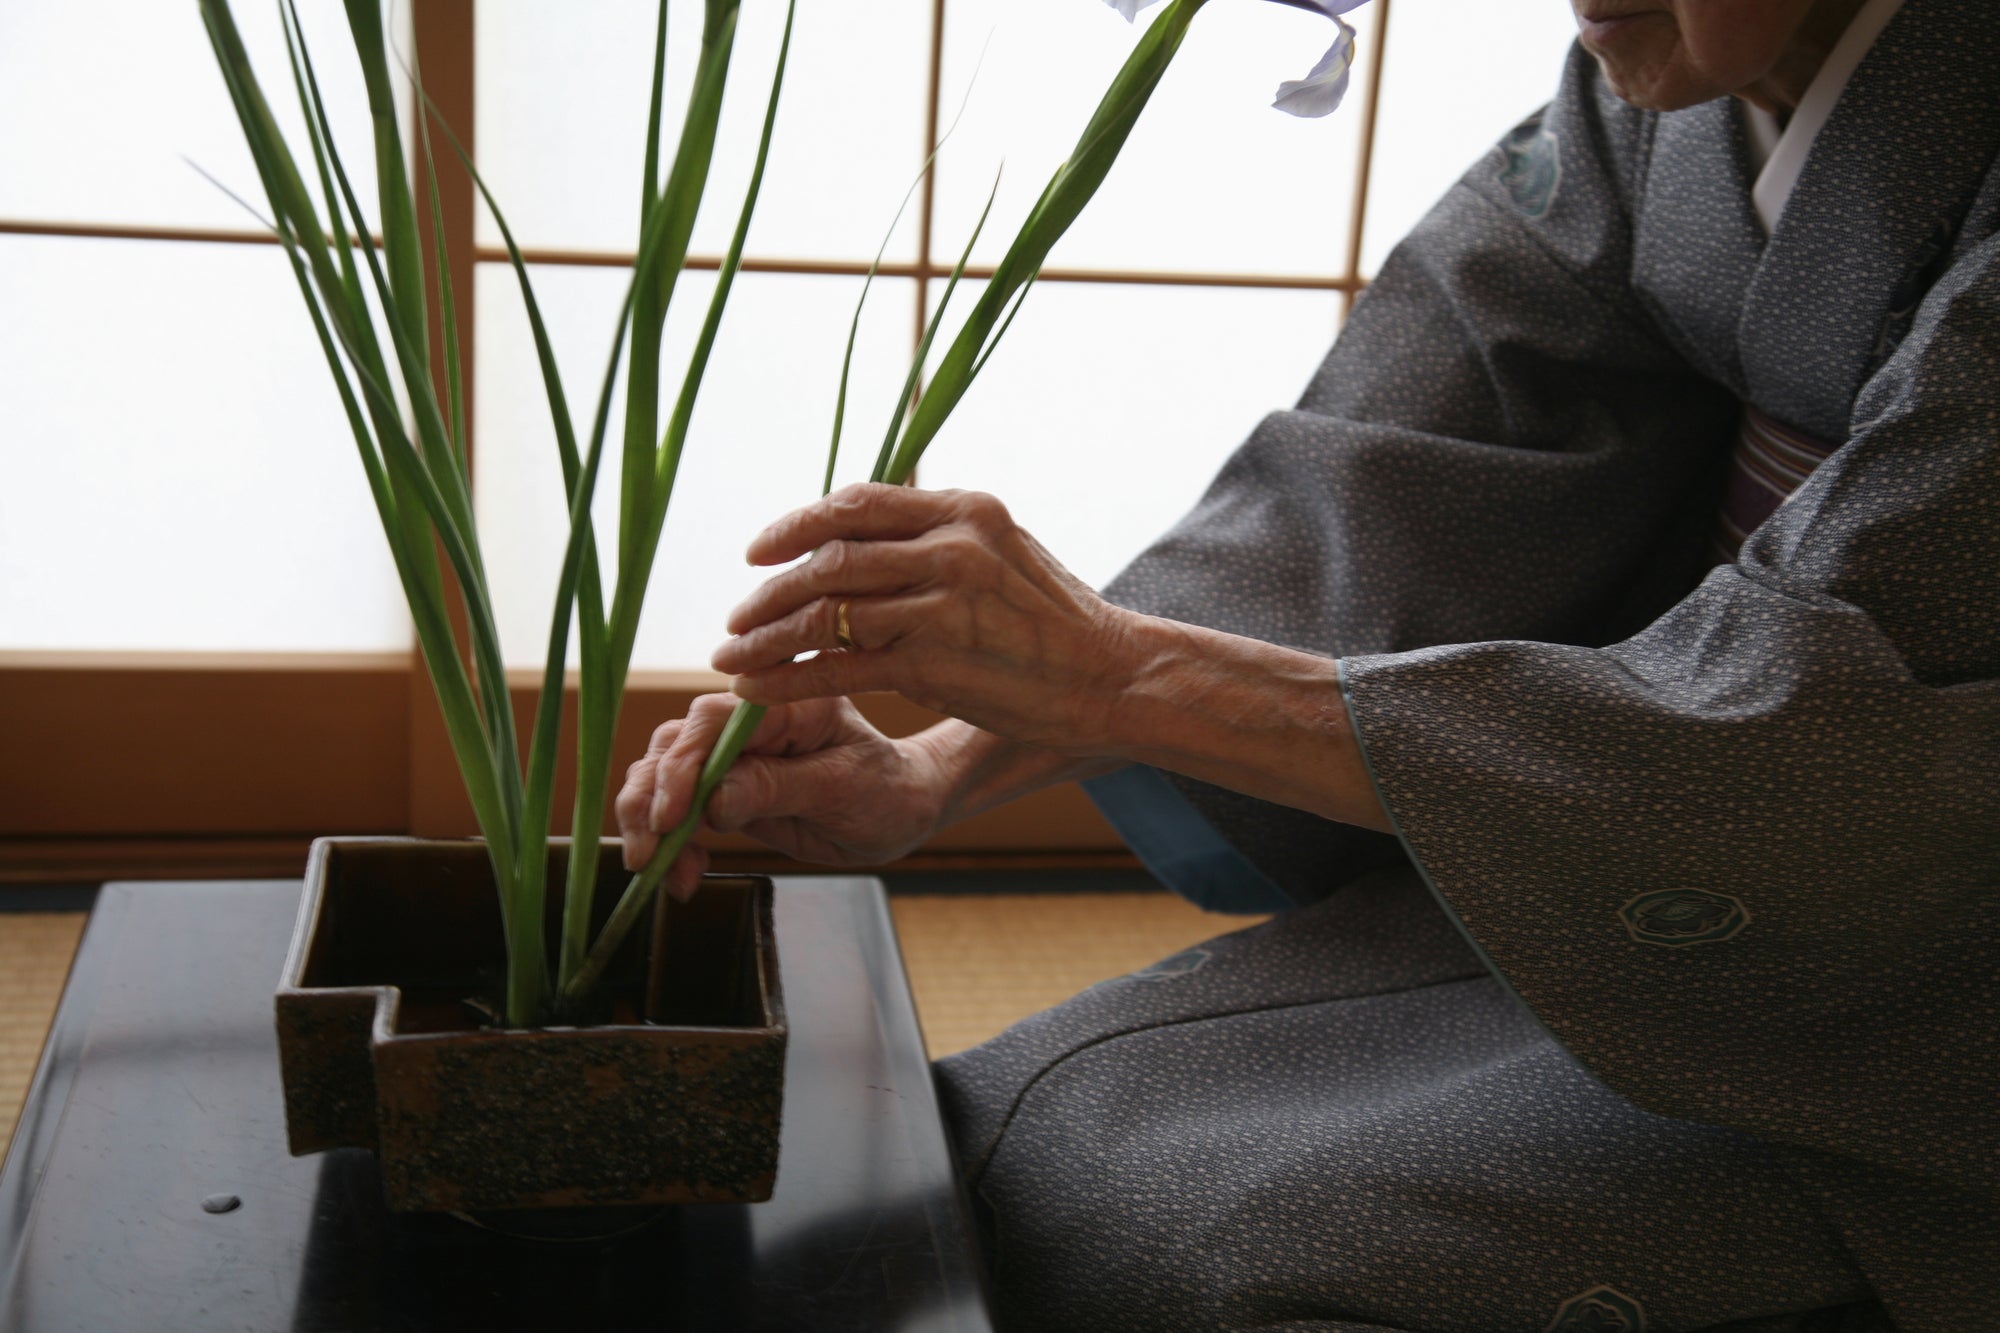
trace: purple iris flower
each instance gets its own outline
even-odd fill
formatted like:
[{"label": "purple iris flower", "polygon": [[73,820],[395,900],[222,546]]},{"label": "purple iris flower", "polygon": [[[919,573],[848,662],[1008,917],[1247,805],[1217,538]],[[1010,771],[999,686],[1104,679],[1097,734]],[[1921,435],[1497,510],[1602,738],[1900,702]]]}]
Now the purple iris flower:
[{"label": "purple iris flower", "polygon": [[[1322,117],[1336,109],[1348,90],[1357,31],[1340,16],[1356,8],[1366,0],[1272,0],[1323,15],[1336,23],[1337,33],[1333,45],[1304,78],[1280,83],[1273,106],[1278,109],[1299,117]],[[1129,21],[1155,0],[1106,0]]]}]

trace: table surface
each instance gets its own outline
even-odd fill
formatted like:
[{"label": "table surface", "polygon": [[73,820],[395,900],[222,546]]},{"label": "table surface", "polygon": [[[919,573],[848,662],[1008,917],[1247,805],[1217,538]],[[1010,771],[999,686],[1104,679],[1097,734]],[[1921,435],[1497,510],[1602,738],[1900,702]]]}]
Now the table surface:
[{"label": "table surface", "polygon": [[[294,1159],[286,1148],[271,1000],[301,890],[293,881],[107,885],[95,907],[0,1179],[0,1331],[172,1332],[473,1329],[888,1330],[989,1330],[974,1235],[943,1129],[882,887],[868,878],[778,879],[775,922],[791,1037],[775,1197],[765,1204],[680,1206],[613,1242],[512,1241],[451,1217],[388,1215],[371,1155],[353,1149]],[[219,1194],[241,1199],[234,1211],[207,1213],[201,1202]]]}]

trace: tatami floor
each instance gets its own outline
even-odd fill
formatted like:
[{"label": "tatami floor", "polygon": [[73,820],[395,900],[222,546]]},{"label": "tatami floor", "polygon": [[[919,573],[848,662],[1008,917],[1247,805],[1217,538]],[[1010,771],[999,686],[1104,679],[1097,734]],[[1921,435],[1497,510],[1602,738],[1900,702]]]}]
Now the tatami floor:
[{"label": "tatami floor", "polygon": [[[890,900],[930,1054],[940,1056],[981,1043],[1015,1021],[1102,980],[1132,971],[1211,936],[1249,924],[1244,918],[1209,915],[1166,893],[1063,893],[1049,894],[970,893],[897,895]],[[0,1148],[10,1135],[86,918],[80,913],[0,912]]]}]

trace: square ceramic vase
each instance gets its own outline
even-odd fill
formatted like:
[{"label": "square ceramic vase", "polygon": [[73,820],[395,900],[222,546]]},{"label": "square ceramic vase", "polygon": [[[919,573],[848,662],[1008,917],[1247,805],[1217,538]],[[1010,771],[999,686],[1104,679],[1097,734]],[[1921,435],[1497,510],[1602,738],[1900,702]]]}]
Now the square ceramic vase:
[{"label": "square ceramic vase", "polygon": [[[650,931],[634,930],[607,975],[596,1026],[506,1029],[493,1019],[504,976],[502,928],[493,879],[483,843],[378,838],[322,838],[313,844],[297,924],[275,1001],[290,1147],[295,1156],[350,1145],[376,1153],[389,1208],[406,1213],[768,1200],[776,1173],[786,1037],[772,920],[774,891],[768,878],[711,876],[688,904],[659,895]],[[616,842],[606,842],[594,908],[601,924],[627,883]],[[551,845],[549,940],[557,940],[566,839]]]}]

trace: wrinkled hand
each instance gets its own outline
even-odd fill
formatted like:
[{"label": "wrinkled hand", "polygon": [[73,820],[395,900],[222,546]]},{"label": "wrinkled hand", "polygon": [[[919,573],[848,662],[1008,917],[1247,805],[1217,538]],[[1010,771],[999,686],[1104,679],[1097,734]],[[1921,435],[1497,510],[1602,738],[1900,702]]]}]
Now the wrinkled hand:
[{"label": "wrinkled hand", "polygon": [[[714,654],[714,668],[732,674],[739,697],[770,704],[884,689],[1012,740],[1073,754],[1089,754],[1102,743],[1106,710],[1116,702],[1132,668],[1134,616],[1110,605],[1070,574],[988,494],[866,484],[851,486],[786,516],[763,531],[749,547],[750,563],[773,566],[811,553],[811,559],[765,583],[732,613],[727,628],[736,636]],[[836,649],[840,607],[845,602],[852,649]],[[790,660],[818,649],[809,661]]]},{"label": "wrinkled hand", "polygon": [[[721,832],[743,832],[792,856],[828,864],[876,864],[893,859],[921,843],[939,823],[944,784],[935,771],[936,759],[924,739],[892,740],[874,728],[844,698],[775,707],[763,719],[749,745],[709,800],[703,826]],[[697,697],[685,718],[667,722],[655,730],[647,754],[631,766],[615,804],[627,870],[641,869],[660,839],[687,815],[701,768],[738,699],[731,694]],[[667,889],[682,901],[692,895],[710,860],[705,850],[691,843],[667,873]]]}]

